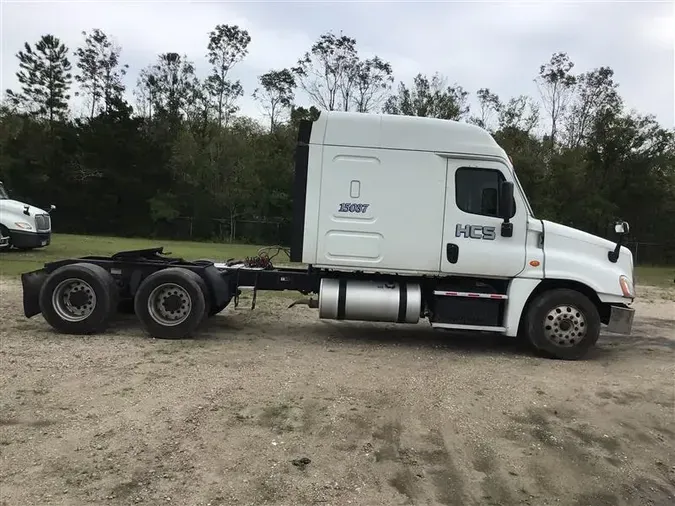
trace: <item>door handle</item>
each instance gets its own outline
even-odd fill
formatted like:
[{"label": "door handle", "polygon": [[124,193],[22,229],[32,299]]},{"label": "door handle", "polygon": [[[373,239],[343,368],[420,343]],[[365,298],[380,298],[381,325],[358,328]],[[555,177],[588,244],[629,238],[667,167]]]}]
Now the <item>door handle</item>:
[{"label": "door handle", "polygon": [[452,243],[448,243],[446,246],[446,253],[448,262],[454,264],[458,261],[458,257],[459,249],[457,244]]}]

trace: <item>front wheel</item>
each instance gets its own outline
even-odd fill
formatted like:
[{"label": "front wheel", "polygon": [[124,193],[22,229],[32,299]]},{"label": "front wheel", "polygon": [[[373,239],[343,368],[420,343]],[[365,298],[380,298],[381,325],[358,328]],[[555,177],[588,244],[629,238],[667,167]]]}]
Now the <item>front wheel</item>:
[{"label": "front wheel", "polygon": [[582,358],[596,343],[599,337],[601,325],[598,309],[592,301],[582,293],[569,289],[554,289],[541,294],[528,306],[526,320],[526,332],[529,342],[538,350],[554,358],[569,360],[576,360]]}]

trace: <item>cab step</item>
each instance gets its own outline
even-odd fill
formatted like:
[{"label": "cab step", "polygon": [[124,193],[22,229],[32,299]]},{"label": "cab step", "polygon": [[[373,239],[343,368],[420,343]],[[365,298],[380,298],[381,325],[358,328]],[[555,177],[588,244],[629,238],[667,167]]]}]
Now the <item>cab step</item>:
[{"label": "cab step", "polygon": [[502,333],[506,331],[506,327],[496,326],[470,325],[466,324],[442,323],[432,322],[431,325],[432,328],[444,329],[453,330],[467,330],[493,332]]},{"label": "cab step", "polygon": [[441,297],[457,297],[476,298],[496,300],[507,300],[508,296],[504,294],[473,292],[449,291],[440,291],[435,291],[433,295]]}]

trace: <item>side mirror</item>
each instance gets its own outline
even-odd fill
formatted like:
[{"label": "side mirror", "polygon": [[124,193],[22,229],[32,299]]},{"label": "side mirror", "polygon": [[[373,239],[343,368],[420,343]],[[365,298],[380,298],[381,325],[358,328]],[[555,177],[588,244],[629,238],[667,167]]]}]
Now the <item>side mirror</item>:
[{"label": "side mirror", "polygon": [[614,226],[615,233],[619,234],[620,235],[624,235],[629,233],[630,228],[628,223],[624,221],[620,221],[622,222],[617,222]]},{"label": "side mirror", "polygon": [[500,218],[501,218],[508,222],[514,212],[514,184],[511,182],[504,182],[500,185],[499,208],[498,213]]},{"label": "side mirror", "polygon": [[48,214],[49,213],[53,212],[56,208],[56,206],[52,204],[51,203]]},{"label": "side mirror", "polygon": [[513,231],[513,224],[509,221],[514,212],[514,184],[511,182],[504,182],[500,185],[499,196],[499,205],[498,214],[504,221],[501,226],[501,237],[512,237]]},{"label": "side mirror", "polygon": [[614,250],[608,252],[608,258],[610,262],[614,263],[618,260],[624,236],[629,232],[630,228],[628,223],[624,221],[620,221],[615,223],[614,227],[615,233],[619,235],[616,245]]}]

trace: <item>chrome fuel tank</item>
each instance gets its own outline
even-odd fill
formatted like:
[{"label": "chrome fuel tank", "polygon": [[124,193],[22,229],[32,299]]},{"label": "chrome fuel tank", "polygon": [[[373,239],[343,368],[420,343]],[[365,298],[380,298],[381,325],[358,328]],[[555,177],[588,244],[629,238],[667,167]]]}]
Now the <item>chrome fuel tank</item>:
[{"label": "chrome fuel tank", "polygon": [[325,278],[321,280],[319,299],[319,317],[323,319],[409,323],[413,324],[418,322],[420,318],[422,299],[420,285],[415,283],[394,283],[382,281],[371,281]]}]

